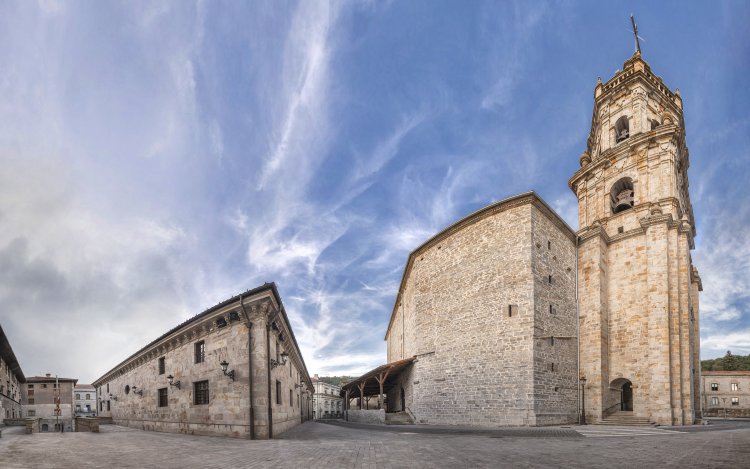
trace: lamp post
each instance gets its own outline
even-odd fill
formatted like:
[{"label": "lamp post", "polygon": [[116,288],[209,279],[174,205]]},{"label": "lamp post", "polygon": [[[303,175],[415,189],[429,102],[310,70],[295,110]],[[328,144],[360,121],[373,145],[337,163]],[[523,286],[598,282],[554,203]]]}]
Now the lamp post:
[{"label": "lamp post", "polygon": [[722,397],[723,405],[724,415],[725,413],[725,419],[727,418],[726,401],[726,397]]},{"label": "lamp post", "polygon": [[585,390],[586,378],[583,376],[579,378],[581,389],[581,408],[580,425],[586,425],[585,408]]}]

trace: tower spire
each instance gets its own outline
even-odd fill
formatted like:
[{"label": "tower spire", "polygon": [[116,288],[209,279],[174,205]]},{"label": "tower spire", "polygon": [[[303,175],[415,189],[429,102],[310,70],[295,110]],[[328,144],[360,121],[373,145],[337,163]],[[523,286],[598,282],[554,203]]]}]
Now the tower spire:
[{"label": "tower spire", "polygon": [[641,48],[640,46],[638,33],[637,26],[634,19],[634,17],[631,13],[631,21],[635,38],[635,41],[636,51],[639,55],[641,52]]}]

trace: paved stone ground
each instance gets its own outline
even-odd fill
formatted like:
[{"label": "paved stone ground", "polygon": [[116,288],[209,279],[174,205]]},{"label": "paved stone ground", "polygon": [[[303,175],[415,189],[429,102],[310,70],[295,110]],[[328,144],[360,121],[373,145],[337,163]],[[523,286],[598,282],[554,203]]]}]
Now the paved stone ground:
[{"label": "paved stone ground", "polygon": [[613,432],[612,428],[590,426],[585,428],[575,427],[470,430],[466,428],[391,426],[384,427],[338,423],[308,422],[286,433],[281,440],[253,441],[216,437],[202,437],[141,431],[112,425],[101,426],[102,433],[54,433],[25,435],[21,427],[6,428],[0,439],[0,468],[174,468],[209,467],[282,468],[365,468],[560,467],[564,468],[607,467],[680,467],[747,467],[750,460],[750,422],[718,422],[706,427],[690,427],[689,431],[674,429],[650,432],[646,435],[621,435],[588,439],[580,433]]}]

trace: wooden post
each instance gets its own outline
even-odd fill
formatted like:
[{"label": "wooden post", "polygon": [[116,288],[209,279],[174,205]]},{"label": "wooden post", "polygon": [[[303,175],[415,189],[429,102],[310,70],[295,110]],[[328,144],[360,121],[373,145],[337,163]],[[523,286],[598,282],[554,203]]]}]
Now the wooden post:
[{"label": "wooden post", "polygon": [[362,403],[364,395],[364,388],[366,383],[366,379],[357,385],[359,389],[360,393],[359,400],[359,409],[362,410]]},{"label": "wooden post", "polygon": [[378,395],[379,408],[383,409],[383,402],[382,398],[383,394],[383,386],[386,379],[390,371],[390,368],[383,373],[381,372],[376,378],[379,384],[379,397]]}]

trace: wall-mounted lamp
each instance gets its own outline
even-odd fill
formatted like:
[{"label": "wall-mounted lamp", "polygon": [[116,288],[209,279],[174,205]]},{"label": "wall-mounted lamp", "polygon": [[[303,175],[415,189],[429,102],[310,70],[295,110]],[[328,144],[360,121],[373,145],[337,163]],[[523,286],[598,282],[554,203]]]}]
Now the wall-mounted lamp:
[{"label": "wall-mounted lamp", "polygon": [[114,401],[117,401],[118,397],[117,399],[117,396],[114,396],[111,394],[109,394],[110,399]]},{"label": "wall-mounted lamp", "polygon": [[174,376],[170,374],[170,375],[167,376],[168,382],[170,386],[174,386],[180,389],[180,382],[179,380],[175,381],[174,378]]},{"label": "wall-mounted lamp", "polygon": [[235,370],[227,371],[229,364],[226,360],[223,360],[220,364],[222,370],[224,375],[230,377],[234,382],[235,378]]},{"label": "wall-mounted lamp", "polygon": [[271,369],[272,369],[278,366],[282,366],[286,364],[288,356],[288,352],[284,352],[280,355],[280,360],[278,361],[274,360],[276,359],[271,359],[270,361]]},{"label": "wall-mounted lamp", "polygon": [[142,388],[141,390],[137,389],[137,386],[133,386],[132,388],[132,392],[135,394],[139,394],[137,395],[142,396],[143,392]]}]

